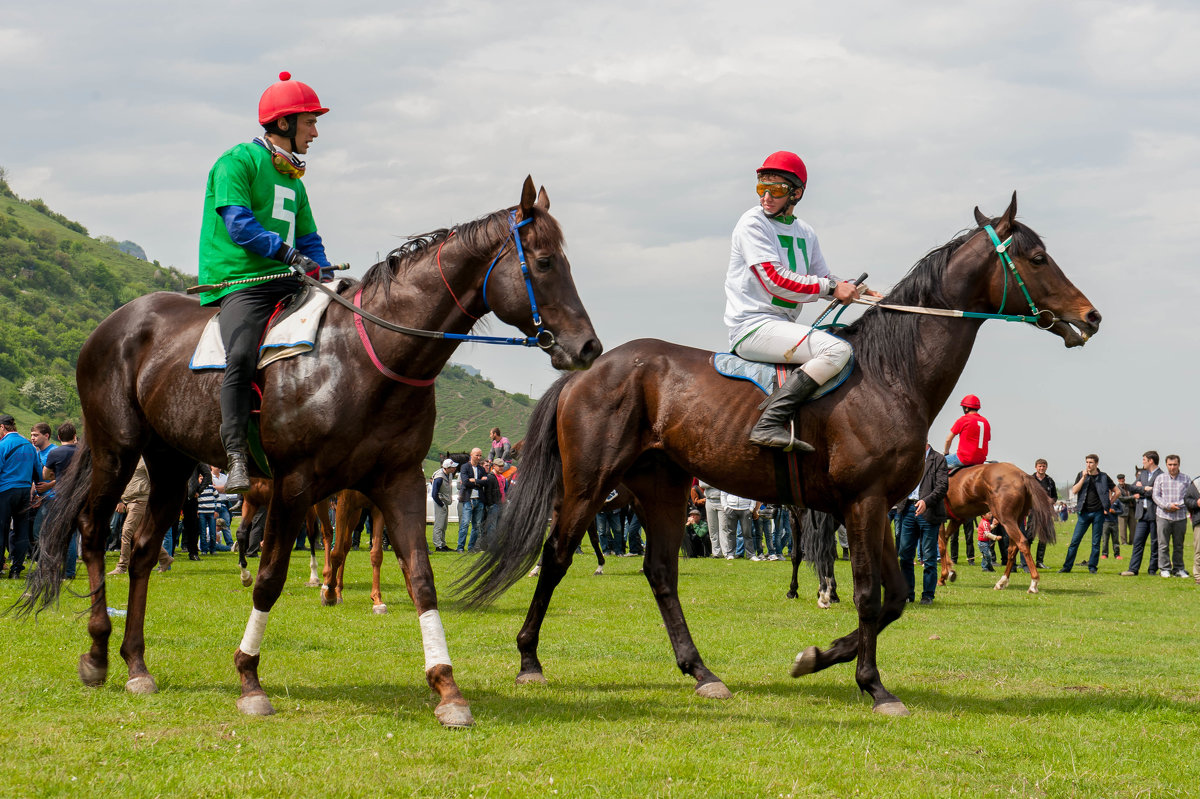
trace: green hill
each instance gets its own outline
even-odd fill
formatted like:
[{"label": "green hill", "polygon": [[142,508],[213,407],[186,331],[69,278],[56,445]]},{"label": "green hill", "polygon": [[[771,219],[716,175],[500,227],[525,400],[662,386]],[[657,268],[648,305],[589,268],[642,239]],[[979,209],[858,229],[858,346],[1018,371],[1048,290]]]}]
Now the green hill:
[{"label": "green hill", "polygon": [[[23,435],[38,420],[48,421],[52,427],[65,420],[79,422],[79,404],[74,381],[74,369],[80,347],[98,323],[123,304],[143,294],[161,290],[180,291],[195,282],[195,277],[127,253],[145,254],[137,244],[104,236],[92,239],[83,225],[50,210],[41,199],[23,200],[11,190],[0,167],[0,411],[13,414]],[[438,453],[489,447],[488,431],[495,425],[515,443],[524,435],[533,402],[527,395],[502,392],[483,376],[473,376],[461,367],[448,366],[437,379],[438,420],[426,473],[436,470]]]},{"label": "green hill", "polygon": [[86,227],[50,210],[40,199],[22,200],[9,187],[0,168],[0,404],[20,419],[19,409],[56,418],[74,417],[79,413],[74,387],[74,367],[78,351],[91,330],[117,307],[142,294],[160,290],[182,290],[191,280],[178,270],[154,262],[148,263],[121,251],[114,240],[90,238]]}]

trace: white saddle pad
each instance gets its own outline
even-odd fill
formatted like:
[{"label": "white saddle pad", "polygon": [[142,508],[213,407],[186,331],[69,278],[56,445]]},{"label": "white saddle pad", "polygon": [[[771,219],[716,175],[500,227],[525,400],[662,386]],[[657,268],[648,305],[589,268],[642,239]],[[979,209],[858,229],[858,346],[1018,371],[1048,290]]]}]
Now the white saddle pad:
[{"label": "white saddle pad", "polygon": [[[303,305],[278,324],[268,330],[264,341],[259,350],[258,368],[262,368],[276,361],[309,352],[314,348],[319,326],[331,297],[323,291],[312,291]],[[218,313],[206,324],[188,367],[192,370],[225,369],[226,357],[219,329]]]}]

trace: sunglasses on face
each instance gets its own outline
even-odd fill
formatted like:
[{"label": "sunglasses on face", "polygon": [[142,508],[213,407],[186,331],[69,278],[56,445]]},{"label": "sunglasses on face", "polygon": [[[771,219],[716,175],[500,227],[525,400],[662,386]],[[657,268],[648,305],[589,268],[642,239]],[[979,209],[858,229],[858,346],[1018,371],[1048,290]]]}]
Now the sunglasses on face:
[{"label": "sunglasses on face", "polygon": [[756,188],[758,196],[762,197],[765,194],[769,194],[774,198],[783,198],[792,192],[793,188],[788,183],[770,183],[758,182]]}]

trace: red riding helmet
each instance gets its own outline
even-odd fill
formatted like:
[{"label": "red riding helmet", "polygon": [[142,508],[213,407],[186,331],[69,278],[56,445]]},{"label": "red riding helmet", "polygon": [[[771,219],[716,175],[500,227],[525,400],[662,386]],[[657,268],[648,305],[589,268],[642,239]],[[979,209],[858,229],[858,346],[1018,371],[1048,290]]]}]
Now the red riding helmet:
[{"label": "red riding helmet", "polygon": [[319,116],[328,112],[328,108],[322,106],[314,90],[305,83],[291,80],[291,74],[285,71],[279,74],[279,81],[268,87],[261,96],[259,103],[259,123],[265,126],[282,117],[300,113],[313,113]]},{"label": "red riding helmet", "polygon": [[802,159],[794,153],[786,151],[778,151],[768,156],[756,172],[760,175],[764,172],[773,172],[793,176],[801,187],[806,186],[807,180],[807,169]]},{"label": "red riding helmet", "polygon": [[981,408],[981,403],[977,396],[972,394],[967,394],[960,402],[960,407],[978,410]]}]

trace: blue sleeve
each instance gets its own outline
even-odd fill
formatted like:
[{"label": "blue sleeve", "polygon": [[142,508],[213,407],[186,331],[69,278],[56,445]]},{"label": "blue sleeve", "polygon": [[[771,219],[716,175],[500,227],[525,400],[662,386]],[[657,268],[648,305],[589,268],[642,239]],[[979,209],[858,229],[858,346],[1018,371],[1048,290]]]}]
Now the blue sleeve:
[{"label": "blue sleeve", "polygon": [[327,257],[323,243],[319,234],[316,231],[303,235],[297,238],[295,248],[321,266],[326,267],[331,265]]},{"label": "blue sleeve", "polygon": [[225,224],[231,238],[234,242],[248,251],[266,258],[275,259],[275,255],[284,243],[279,235],[265,229],[257,220],[248,207],[232,205],[222,207],[217,209]]}]

